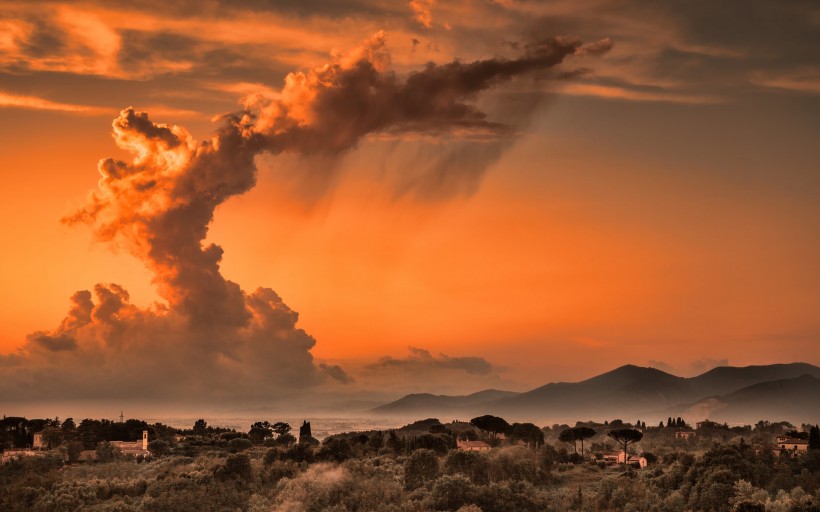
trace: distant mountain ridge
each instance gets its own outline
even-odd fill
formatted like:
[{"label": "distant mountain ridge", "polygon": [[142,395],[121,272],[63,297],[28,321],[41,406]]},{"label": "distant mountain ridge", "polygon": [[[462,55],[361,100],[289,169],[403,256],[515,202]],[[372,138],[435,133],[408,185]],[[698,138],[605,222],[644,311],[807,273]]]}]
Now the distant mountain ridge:
[{"label": "distant mountain ridge", "polygon": [[425,412],[431,409],[458,410],[514,396],[519,393],[514,392],[489,389],[467,395],[459,396],[437,395],[426,393],[408,395],[396,401],[380,406],[372,410],[382,413],[389,413],[393,412],[402,414],[416,412]]},{"label": "distant mountain ridge", "polygon": [[[810,374],[805,374],[795,378],[782,379],[757,383],[722,396],[708,398],[690,407],[689,411],[704,411],[699,416],[708,416],[712,419],[720,421],[735,421],[739,418],[754,418],[758,420],[770,418],[809,421],[816,420],[820,414],[820,378]],[[761,416],[761,411],[765,411],[765,416]],[[751,419],[747,422],[756,421]]]},{"label": "distant mountain ridge", "polygon": [[766,418],[775,420],[816,421],[820,418],[820,403],[814,390],[820,380],[820,367],[805,363],[792,363],[739,367],[718,367],[691,378],[679,377],[654,368],[626,365],[600,375],[578,382],[553,382],[523,393],[488,390],[464,396],[421,394],[410,395],[376,408],[372,412],[385,415],[431,414],[447,417],[468,415],[495,414],[513,418],[547,419],[566,421],[621,418],[628,421],[638,418],[648,421],[658,418],[688,414],[687,419],[693,421],[709,418],[723,421],[748,422]]}]

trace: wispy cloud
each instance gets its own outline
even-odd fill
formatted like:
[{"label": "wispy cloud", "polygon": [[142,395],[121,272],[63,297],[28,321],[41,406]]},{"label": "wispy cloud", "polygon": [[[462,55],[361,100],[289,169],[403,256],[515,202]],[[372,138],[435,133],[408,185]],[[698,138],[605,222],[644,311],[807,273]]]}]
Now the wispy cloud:
[{"label": "wispy cloud", "polygon": [[43,98],[32,96],[23,96],[10,94],[0,91],[0,108],[18,108],[55,111],[93,115],[110,115],[116,112],[112,109],[86,105],[75,104],[56,102]]},{"label": "wispy cloud", "polygon": [[721,103],[726,101],[714,95],[699,95],[671,92],[662,90],[656,91],[644,91],[615,86],[583,83],[560,84],[556,89],[559,93],[575,96],[585,96],[616,100],[647,102],[661,102],[691,104],[708,104]]},{"label": "wispy cloud", "polygon": [[809,67],[782,73],[759,73],[752,77],[751,82],[756,85],[764,88],[777,89],[800,93],[813,94],[820,94],[820,67]]}]

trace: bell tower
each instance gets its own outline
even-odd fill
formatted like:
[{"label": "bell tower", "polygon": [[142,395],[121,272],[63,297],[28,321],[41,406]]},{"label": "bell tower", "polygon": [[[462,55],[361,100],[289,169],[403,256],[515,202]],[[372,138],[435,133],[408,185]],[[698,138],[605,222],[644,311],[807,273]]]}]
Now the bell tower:
[{"label": "bell tower", "polygon": [[148,447],[148,431],[144,429],[142,439],[142,449],[147,451]]}]

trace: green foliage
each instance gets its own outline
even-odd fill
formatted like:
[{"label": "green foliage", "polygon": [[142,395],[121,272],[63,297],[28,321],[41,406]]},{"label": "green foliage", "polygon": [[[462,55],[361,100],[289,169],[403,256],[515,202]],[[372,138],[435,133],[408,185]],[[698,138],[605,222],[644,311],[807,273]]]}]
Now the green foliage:
[{"label": "green foliage", "polygon": [[461,440],[470,441],[474,441],[478,440],[478,436],[476,432],[473,430],[467,430],[462,432],[457,436]]},{"label": "green foliage", "polygon": [[496,451],[492,455],[489,470],[489,474],[491,481],[502,481],[506,480],[519,481],[525,481],[534,484],[539,483],[545,480],[545,475],[539,471],[537,460],[537,454],[523,447],[512,447]]},{"label": "green foliage", "polygon": [[252,426],[248,433],[248,439],[254,444],[261,444],[267,438],[271,437],[273,432],[270,428],[267,428],[263,426],[259,426],[259,424],[254,424],[256,425]]},{"label": "green foliage", "polygon": [[287,435],[291,431],[291,427],[288,423],[284,422],[276,422],[271,426],[271,430],[278,436],[282,436]]},{"label": "green foliage", "polygon": [[542,430],[538,427],[531,423],[514,423],[510,428],[508,434],[509,438],[514,441],[522,441],[528,445],[535,447],[543,445],[544,441],[544,435]]},{"label": "green foliage", "polygon": [[107,441],[105,441],[98,444],[95,450],[96,452],[96,461],[102,463],[110,462],[121,459],[123,456],[120,449]]},{"label": "green foliage", "polygon": [[425,449],[418,449],[411,453],[404,464],[404,473],[405,487],[408,489],[416,489],[433,481],[438,477],[440,470],[439,458],[433,450]]},{"label": "green foliage", "polygon": [[250,459],[247,454],[241,453],[229,455],[225,461],[224,465],[217,467],[214,472],[216,477],[222,480],[236,479],[248,482],[252,479],[252,469]]},{"label": "green foliage", "polygon": [[282,446],[287,447],[293,444],[297,441],[295,437],[288,433],[284,433],[280,435],[275,439],[275,444],[278,446]]},{"label": "green foliage", "polygon": [[463,475],[468,478],[474,483],[480,485],[485,485],[489,480],[489,456],[483,453],[474,451],[469,451],[453,450],[448,455],[444,464],[444,472],[449,475],[454,475],[458,474]]},{"label": "green foliage", "polygon": [[810,428],[809,437],[809,449],[814,450],[820,450],[820,428],[816,425]]},{"label": "green foliage", "polygon": [[319,446],[321,444],[319,440],[311,436],[300,436],[298,443],[299,444],[305,445],[313,447]]},{"label": "green foliage", "polygon": [[438,479],[433,486],[431,496],[435,510],[456,510],[466,505],[475,504],[478,497],[478,490],[475,484],[468,478],[460,473],[453,475],[445,475]]},{"label": "green foliage", "polygon": [[171,447],[167,441],[160,439],[152,441],[148,444],[148,449],[153,456],[159,457],[167,455],[170,451]]},{"label": "green foliage", "polygon": [[435,451],[438,455],[445,455],[450,449],[455,448],[455,441],[453,437],[447,434],[422,434],[424,435],[405,438],[405,442],[404,453],[409,453],[421,449],[427,449]]},{"label": "green foliage", "polygon": [[433,427],[442,426],[441,422],[436,418],[428,418],[426,419],[417,421],[407,425],[401,428],[402,431],[412,431],[429,432]]},{"label": "green foliage", "polygon": [[310,463],[314,461],[314,449],[312,443],[301,442],[291,445],[291,446],[280,455],[283,460],[289,460],[297,462],[305,462]]},{"label": "green foliage", "polygon": [[83,443],[79,441],[69,441],[66,446],[66,455],[69,462],[75,462],[79,459],[84,447]]},{"label": "green foliage", "polygon": [[320,461],[335,462],[343,462],[353,457],[353,451],[349,442],[346,439],[331,437],[324,442],[316,453],[316,459]]},{"label": "green foliage", "polygon": [[248,449],[252,447],[252,443],[249,439],[243,438],[234,438],[229,441],[228,444],[229,449],[234,453],[243,451]]},{"label": "green foliage", "polygon": [[47,426],[42,430],[43,440],[46,448],[53,449],[59,446],[63,443],[65,437],[63,432],[60,428],[53,426]]},{"label": "green foliage", "polygon": [[[244,434],[230,433],[223,437],[213,430],[190,436],[164,456],[137,463],[131,458],[63,466],[59,457],[49,452],[0,464],[0,508],[3,512],[54,511],[126,512],[203,510],[260,512],[268,510],[322,512],[519,511],[728,512],[817,512],[820,494],[820,450],[812,450],[798,457],[775,457],[740,438],[752,431],[716,425],[715,431],[737,436],[732,444],[713,444],[706,452],[688,453],[669,448],[662,443],[676,443],[673,429],[649,429],[641,447],[653,441],[652,451],[659,454],[656,465],[644,470],[607,466],[564,464],[572,455],[549,444],[537,448],[502,445],[486,453],[453,450],[453,436],[415,429],[335,435],[314,448],[309,442],[272,444],[269,449],[249,448]],[[69,454],[71,445],[82,447],[81,436],[69,441],[73,429],[63,430],[67,420],[58,428],[66,438],[61,453]],[[557,425],[544,430],[551,444],[569,427]],[[171,446],[168,440],[156,438],[149,447],[156,454]],[[57,428],[55,420],[37,420],[46,429]],[[576,429],[598,427],[590,422],[576,424]],[[525,424],[516,424],[520,433],[533,430]],[[112,450],[113,444],[101,442],[100,451]],[[175,454],[190,449],[193,457],[180,457]],[[673,444],[680,450],[692,450],[692,446]],[[769,424],[757,429],[759,435],[771,428]],[[229,454],[240,443],[246,449]],[[783,431],[777,426],[767,439]],[[453,431],[464,432],[464,424]]]}]

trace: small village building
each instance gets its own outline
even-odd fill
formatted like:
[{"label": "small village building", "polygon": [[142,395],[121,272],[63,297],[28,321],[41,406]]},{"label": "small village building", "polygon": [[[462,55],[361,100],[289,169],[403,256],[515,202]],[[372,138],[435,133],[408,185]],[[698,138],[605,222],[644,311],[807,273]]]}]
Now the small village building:
[{"label": "small village building", "polygon": [[795,456],[800,453],[804,453],[808,451],[808,441],[803,439],[793,438],[785,436],[780,436],[776,438],[777,450],[775,451],[790,453]]},{"label": "small village building", "polygon": [[[648,461],[645,457],[632,455],[626,458],[626,464],[636,464],[642,469],[648,466]],[[619,457],[619,463],[624,460],[623,451]]]},{"label": "small village building", "polygon": [[622,451],[620,452],[612,452],[603,454],[599,459],[609,465],[620,464],[638,464],[640,468],[645,468],[648,464],[648,460],[644,457],[633,455],[627,455]]},{"label": "small village building", "polygon": [[691,430],[680,430],[680,429],[675,432],[675,438],[677,439],[681,439],[688,440],[697,436],[696,432],[695,432]]},{"label": "small village building", "polygon": [[615,464],[619,462],[619,453],[615,452],[605,453],[601,455],[600,460],[604,462],[609,465]]},{"label": "small village building", "polygon": [[485,442],[481,441],[467,441],[457,440],[457,449],[464,451],[489,451],[491,448],[491,446]]},{"label": "small village building", "polygon": [[81,462],[91,462],[96,460],[96,450],[85,450],[81,451],[77,460]]},{"label": "small village building", "polygon": [[34,433],[33,434],[33,439],[32,448],[38,450],[40,450],[44,448],[43,436],[43,432],[36,432]]},{"label": "small village building", "polygon": [[41,455],[41,452],[26,448],[22,449],[6,449],[0,453],[0,462],[6,462],[19,457],[25,457],[32,456]]},{"label": "small village building", "polygon": [[148,430],[143,430],[142,440],[130,442],[126,441],[111,441],[110,444],[116,447],[121,451],[123,455],[128,455],[136,457],[140,455],[149,455],[148,446]]}]

